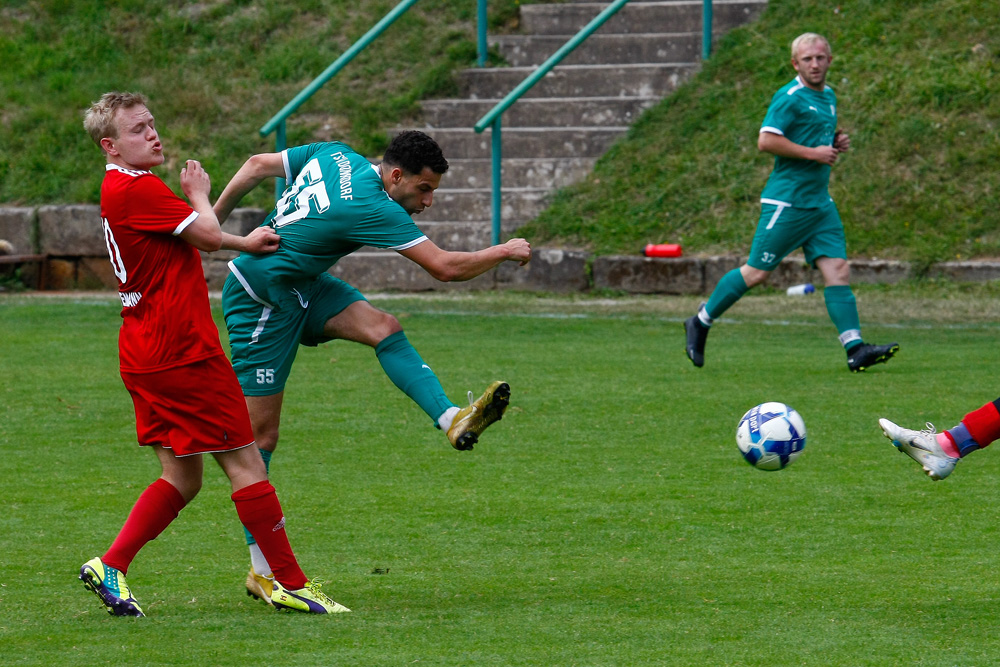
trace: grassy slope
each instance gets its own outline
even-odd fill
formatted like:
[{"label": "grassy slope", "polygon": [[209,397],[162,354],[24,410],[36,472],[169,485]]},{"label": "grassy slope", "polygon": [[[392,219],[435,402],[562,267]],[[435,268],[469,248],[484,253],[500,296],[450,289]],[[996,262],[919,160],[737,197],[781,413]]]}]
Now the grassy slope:
[{"label": "grassy slope", "polygon": [[852,135],[852,149],[835,168],[831,188],[846,224],[850,254],[857,256],[891,256],[925,262],[1000,254],[1000,233],[997,229],[998,174],[991,164],[999,149],[997,93],[1000,13],[986,0],[857,0],[837,3],[814,0],[772,0],[761,21],[727,35],[696,80],[640,119],[628,136],[603,157],[591,179],[559,194],[554,205],[524,231],[537,241],[559,240],[605,253],[637,251],[645,242],[680,242],[691,253],[747,252],[758,210],[757,201],[774,161],[756,150],[756,137],[772,93],[794,76],[786,47],[797,34],[812,30],[829,36],[835,52],[829,80],[838,94],[841,123]]},{"label": "grassy slope", "polygon": [[[260,138],[257,130],[394,6],[396,0],[308,0],[292,3],[269,0],[243,0],[178,3],[161,0],[104,2],[97,0],[12,0],[0,8],[0,186],[0,201],[21,204],[97,202],[101,176],[101,154],[81,128],[82,111],[106,90],[139,90],[148,94],[168,150],[163,176],[176,189],[180,163],[187,158],[199,158],[214,177],[215,193],[251,153],[274,149],[274,137]],[[474,64],[476,3],[422,0],[293,116],[287,132],[290,145],[320,138],[344,138],[370,155],[384,149],[385,129],[415,111],[415,99],[452,92],[452,70]],[[516,0],[493,0],[490,13],[495,26],[515,15]],[[248,203],[268,204],[268,188],[261,188]]]}]

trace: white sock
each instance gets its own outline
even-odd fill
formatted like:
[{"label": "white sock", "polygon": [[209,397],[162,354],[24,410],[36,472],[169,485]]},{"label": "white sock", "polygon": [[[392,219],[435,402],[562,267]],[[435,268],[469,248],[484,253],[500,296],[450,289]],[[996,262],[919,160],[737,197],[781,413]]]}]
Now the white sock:
[{"label": "white sock", "polygon": [[450,428],[455,417],[460,410],[457,406],[453,406],[445,411],[438,419],[438,425],[446,434]]},{"label": "white sock", "polygon": [[273,576],[271,568],[256,542],[248,546],[249,548],[252,566],[256,574],[268,577]]},{"label": "white sock", "polygon": [[707,327],[711,327],[714,322],[714,318],[710,317],[704,304],[699,309],[697,316],[700,322]]}]

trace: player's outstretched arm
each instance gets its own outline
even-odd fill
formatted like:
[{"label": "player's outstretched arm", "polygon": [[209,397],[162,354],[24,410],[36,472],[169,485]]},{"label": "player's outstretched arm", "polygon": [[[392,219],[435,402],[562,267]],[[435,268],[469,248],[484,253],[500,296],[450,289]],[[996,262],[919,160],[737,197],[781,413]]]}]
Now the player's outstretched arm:
[{"label": "player's outstretched arm", "polygon": [[267,254],[275,252],[279,248],[280,237],[269,225],[256,228],[245,236],[238,236],[223,232],[222,236],[221,249],[234,250],[254,254]]},{"label": "player's outstretched arm", "polygon": [[428,240],[399,253],[418,264],[437,280],[444,282],[469,280],[507,261],[517,261],[523,266],[531,259],[531,248],[529,242],[521,238],[514,238],[502,244],[472,252],[445,251]]},{"label": "player's outstretched arm", "polygon": [[248,159],[233,177],[227,185],[214,206],[215,213],[220,222],[224,222],[242,198],[264,180],[269,177],[284,177],[285,173],[281,153],[266,153],[255,155]]}]

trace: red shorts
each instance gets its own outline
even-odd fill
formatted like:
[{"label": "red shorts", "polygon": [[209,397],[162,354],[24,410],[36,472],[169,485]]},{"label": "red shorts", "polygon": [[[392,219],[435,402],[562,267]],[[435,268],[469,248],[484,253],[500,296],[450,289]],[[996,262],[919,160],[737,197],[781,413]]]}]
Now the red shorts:
[{"label": "red shorts", "polygon": [[231,365],[226,356],[220,355],[187,365],[150,373],[121,372],[122,379],[132,397],[135,409],[137,437],[141,446],[160,445],[171,450],[178,457],[235,450],[253,444],[254,438],[245,400]]}]

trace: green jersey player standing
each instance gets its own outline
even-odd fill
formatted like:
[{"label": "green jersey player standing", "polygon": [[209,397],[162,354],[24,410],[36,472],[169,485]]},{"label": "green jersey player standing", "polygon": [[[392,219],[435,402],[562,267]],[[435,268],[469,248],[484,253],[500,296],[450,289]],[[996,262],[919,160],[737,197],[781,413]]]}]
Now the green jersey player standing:
[{"label": "green jersey player standing", "polygon": [[807,262],[819,269],[825,282],[824,297],[827,309],[846,351],[848,368],[854,372],[863,371],[871,365],[887,361],[899,350],[898,344],[872,345],[863,342],[855,297],[849,285],[849,270],[843,226],[836,207],[828,192],[830,171],[840,155],[851,147],[848,134],[837,131],[836,95],[826,83],[826,73],[833,59],[829,45],[822,35],[806,33],[794,39],[791,49],[792,65],[799,75],[774,95],[759,133],[758,149],[775,155],[775,164],[761,197],[761,214],[746,264],[727,273],[716,286],[707,302],[700,307],[698,313],[685,321],[687,355],[697,368],[703,366],[706,339],[712,323],[753,287],[766,281],[776,267],[793,249],[802,248]]},{"label": "green jersey player standing", "polygon": [[[448,398],[434,373],[409,342],[397,318],[372,306],[357,289],[327,272],[338,260],[364,246],[391,249],[412,260],[440,281],[469,280],[507,261],[529,262],[531,246],[521,237],[474,252],[444,251],[427,238],[410,218],[433,204],[433,195],[449,166],[435,140],[420,131],[408,131],[395,136],[377,167],[342,142],[317,143],[251,157],[228,184],[214,207],[220,221],[225,220],[242,197],[267,177],[284,177],[289,185],[263,224],[281,236],[278,250],[270,255],[242,254],[230,263],[231,272],[223,289],[223,309],[231,344],[232,362],[245,397],[257,445],[268,468],[277,443],[284,387],[299,344],[313,346],[336,338],[370,345],[388,378],[422,408],[457,450],[471,450],[485,428],[502,417],[509,401],[510,386],[495,380],[478,399],[461,409]],[[268,601],[273,581],[269,565],[248,534],[252,564],[246,583],[248,593]]]}]

